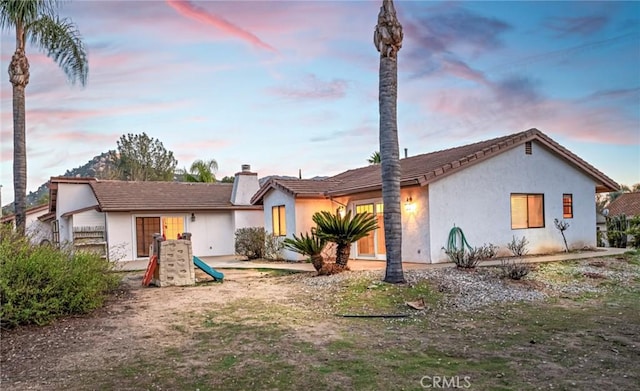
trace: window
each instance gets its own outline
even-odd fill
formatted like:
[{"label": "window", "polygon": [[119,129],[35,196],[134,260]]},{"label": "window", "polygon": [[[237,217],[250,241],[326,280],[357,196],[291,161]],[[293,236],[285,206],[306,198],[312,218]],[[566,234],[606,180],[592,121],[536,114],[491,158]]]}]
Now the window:
[{"label": "window", "polygon": [[512,229],[539,228],[544,228],[544,194],[511,194],[511,225]]},{"label": "window", "polygon": [[286,236],[286,217],[285,208],[284,204],[279,206],[272,207],[272,231],[275,236]]},{"label": "window", "polygon": [[525,142],[525,154],[530,155],[532,154],[532,144],[529,140],[528,142]]},{"label": "window", "polygon": [[563,218],[573,218],[572,194],[563,194]]}]

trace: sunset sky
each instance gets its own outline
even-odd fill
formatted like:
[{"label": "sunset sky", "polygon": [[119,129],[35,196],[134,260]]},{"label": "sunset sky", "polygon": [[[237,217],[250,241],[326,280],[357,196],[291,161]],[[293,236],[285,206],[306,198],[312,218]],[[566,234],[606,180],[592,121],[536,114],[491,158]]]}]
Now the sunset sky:
[{"label": "sunset sky", "polygon": [[[216,159],[220,168],[217,176],[233,175],[246,162],[260,177],[273,174],[309,177],[331,175],[367,164],[366,159],[378,148],[378,54],[371,41],[381,1],[169,1],[76,1],[64,3],[59,13],[74,20],[84,39],[89,53],[89,76],[86,88],[70,85],[56,64],[32,47],[26,52],[31,64],[31,80],[27,88],[28,191],[103,152],[116,148],[116,140],[124,133],[146,133],[162,141],[175,155],[181,167],[188,167],[194,159]],[[536,127],[621,184],[640,183],[640,2],[452,2],[396,1],[398,17],[404,29],[403,46],[399,53],[398,125],[400,149],[415,155],[509,134]],[[6,70],[15,46],[14,32],[1,32],[1,169],[2,204],[13,201],[11,88]]]}]

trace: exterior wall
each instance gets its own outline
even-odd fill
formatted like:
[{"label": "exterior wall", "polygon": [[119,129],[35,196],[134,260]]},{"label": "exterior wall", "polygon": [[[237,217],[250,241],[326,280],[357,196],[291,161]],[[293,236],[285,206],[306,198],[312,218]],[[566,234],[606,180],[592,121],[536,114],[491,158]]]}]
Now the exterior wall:
[{"label": "exterior wall", "polygon": [[110,255],[114,260],[126,261],[138,259],[136,252],[136,240],[135,221],[136,217],[183,217],[185,225],[184,232],[191,232],[192,251],[194,255],[199,257],[210,256],[231,255],[235,253],[234,238],[235,229],[233,222],[233,211],[211,212],[195,212],[196,221],[191,222],[191,213],[169,212],[148,212],[136,214],[128,212],[107,212],[107,232]]},{"label": "exterior wall", "polygon": [[[268,192],[263,198],[264,212],[264,225],[266,232],[273,232],[272,223],[272,206],[285,205],[286,223],[286,237],[292,238],[293,233],[297,233],[296,219],[295,200],[293,196],[276,189],[275,189]],[[303,259],[303,257],[293,251],[283,250],[281,255],[287,260],[294,260]]]},{"label": "exterior wall", "polygon": [[264,214],[263,210],[237,210],[233,212],[234,214],[234,231],[241,228],[256,227],[262,227],[264,223]]},{"label": "exterior wall", "polygon": [[[312,217],[316,212],[323,211],[328,211],[335,212],[338,205],[334,204],[328,199],[309,199],[299,198],[295,200],[295,232],[290,230],[287,226],[287,237],[292,237],[293,233],[298,236],[302,233],[310,233],[315,224],[312,219]],[[302,260],[307,258],[304,256],[287,250],[288,255],[285,259],[294,260]]]},{"label": "exterior wall", "polygon": [[90,210],[79,213],[73,215],[73,227],[89,226],[91,227],[100,226],[105,227],[105,218],[104,213],[93,210]]},{"label": "exterior wall", "polygon": [[235,253],[234,237],[235,231],[232,211],[226,212],[204,212],[196,213],[197,217],[196,221],[185,220],[187,227],[187,231],[192,233],[191,241],[194,255],[199,257],[210,256],[231,255]]},{"label": "exterior wall", "polygon": [[[562,219],[562,194],[570,192],[573,196],[573,219],[564,219],[570,223],[570,228],[565,232],[570,248],[580,248],[584,246],[595,246],[595,183],[581,171],[570,165],[540,144],[532,142],[532,155],[526,155],[524,144],[497,156],[441,179],[429,185],[429,213],[431,248],[430,256],[432,262],[443,262],[448,260],[442,248],[447,244],[449,231],[454,225],[462,229],[470,245],[478,246],[488,242],[498,246],[503,254],[510,254],[505,245],[514,238],[525,236],[530,243],[528,247],[531,254],[563,250],[562,237],[554,225],[554,218]],[[544,228],[511,229],[511,210],[510,197],[512,193],[544,194]]]},{"label": "exterior wall", "polygon": [[[46,208],[45,210],[39,211],[32,213],[27,213],[25,223],[25,232],[29,239],[32,244],[39,244],[47,241],[52,242],[52,231],[50,223],[43,223],[37,218],[49,212]],[[15,219],[14,222],[15,225]]]},{"label": "exterior wall", "polygon": [[135,220],[133,220],[131,214],[127,212],[107,212],[105,216],[109,259],[113,261],[127,261],[137,259],[135,252]]},{"label": "exterior wall", "polygon": [[72,241],[72,218],[61,218],[61,215],[67,212],[76,210],[92,206],[99,204],[98,203],[89,184],[79,184],[59,183],[56,209],[56,219],[59,220],[60,243]]},{"label": "exterior wall", "polygon": [[[430,260],[430,245],[429,204],[429,192],[428,187],[417,187],[401,188],[402,215],[402,257],[404,262],[428,263]],[[413,211],[407,211],[405,204],[408,197],[411,197],[415,210]]]}]

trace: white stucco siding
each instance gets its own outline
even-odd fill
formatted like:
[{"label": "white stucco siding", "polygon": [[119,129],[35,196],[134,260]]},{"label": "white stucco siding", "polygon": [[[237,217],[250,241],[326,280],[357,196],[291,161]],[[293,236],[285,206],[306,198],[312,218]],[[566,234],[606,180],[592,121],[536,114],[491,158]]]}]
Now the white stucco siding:
[{"label": "white stucco siding", "polygon": [[256,227],[262,227],[264,223],[264,214],[263,210],[238,210],[234,212],[234,231],[241,228]]},{"label": "white stucco siding", "polygon": [[61,218],[61,215],[68,212],[96,205],[98,204],[97,200],[89,184],[75,183],[77,184],[59,183],[56,208],[56,218],[59,222],[59,227],[60,243],[72,241],[72,218]]},{"label": "white stucco siding", "polygon": [[135,252],[135,220],[132,220],[131,214],[127,212],[110,212],[105,214],[106,227],[109,258],[114,261],[128,261],[137,259]]},{"label": "white stucco siding", "polygon": [[39,244],[45,241],[52,242],[52,230],[49,222],[44,223],[37,219],[41,216],[49,212],[47,209],[39,211],[26,214],[25,223],[25,232],[29,239],[31,243],[35,244]]},{"label": "white stucco siding", "polygon": [[[505,246],[514,236],[518,238],[525,236],[529,242],[530,254],[562,250],[563,245],[562,238],[554,225],[554,218],[563,219],[562,198],[564,193],[572,194],[574,218],[566,220],[572,225],[565,233],[570,247],[595,246],[595,184],[593,180],[538,143],[532,142],[532,155],[526,155],[524,144],[492,158],[429,184],[429,213],[432,262],[442,262],[447,260],[442,247],[446,246],[449,232],[454,225],[462,229],[469,243],[474,246],[490,243],[500,246],[504,254],[509,253]],[[511,229],[511,197],[512,193],[535,194],[544,194],[544,228]]]},{"label": "white stucco siding", "polygon": [[235,233],[232,210],[222,212],[203,212],[197,213],[197,218],[195,222],[187,221],[187,231],[192,233],[192,247],[194,256],[210,256],[231,255],[235,253],[234,237]]},{"label": "white stucco siding", "polygon": [[[404,262],[428,263],[430,259],[429,210],[429,193],[427,187],[417,187],[401,188],[402,234],[402,257]],[[405,204],[410,196],[414,206],[415,211],[407,211]]]},{"label": "white stucco siding", "polygon": [[[285,210],[286,218],[285,222],[286,226],[286,237],[292,238],[293,233],[297,233],[295,202],[294,196],[276,189],[273,189],[266,194],[263,199],[264,213],[264,225],[266,232],[273,233],[272,216],[272,207],[276,206],[285,205]],[[298,254],[288,250],[282,250],[283,259],[292,260],[304,259]]]},{"label": "white stucco siding", "polygon": [[104,213],[93,210],[90,210],[78,213],[73,215],[73,227],[83,227],[87,226],[94,227],[100,226],[105,227],[105,218]]}]

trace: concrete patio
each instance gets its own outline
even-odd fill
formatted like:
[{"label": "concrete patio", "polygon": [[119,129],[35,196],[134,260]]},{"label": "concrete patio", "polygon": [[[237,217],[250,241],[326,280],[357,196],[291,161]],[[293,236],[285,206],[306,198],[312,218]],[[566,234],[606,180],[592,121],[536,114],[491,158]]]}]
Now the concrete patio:
[{"label": "concrete patio", "polygon": [[[278,262],[262,261],[248,261],[241,257],[237,256],[218,256],[214,257],[201,257],[202,260],[215,269],[277,269],[310,272],[315,271],[311,263],[303,262],[290,262],[282,261]],[[621,254],[629,250],[618,248],[597,248],[597,250],[536,256],[528,256],[523,259],[530,263],[539,263],[581,259],[622,255]],[[354,259],[350,259],[348,264],[350,269],[355,271],[362,270],[384,270],[387,262],[381,261]],[[146,269],[148,262],[147,260],[116,262],[116,271],[140,271]],[[440,263],[436,264],[414,263],[403,263],[403,270],[441,268],[454,267],[454,263]],[[489,266],[500,265],[501,259],[492,259],[494,260],[482,262],[480,266]]]}]

